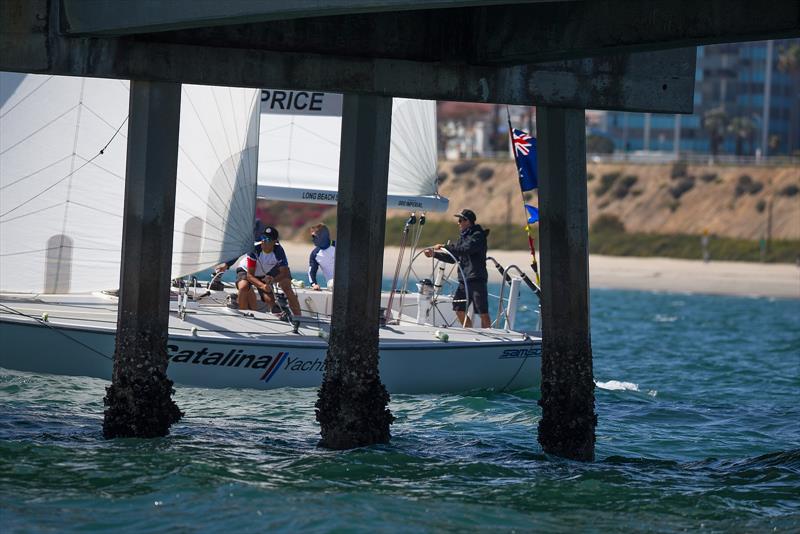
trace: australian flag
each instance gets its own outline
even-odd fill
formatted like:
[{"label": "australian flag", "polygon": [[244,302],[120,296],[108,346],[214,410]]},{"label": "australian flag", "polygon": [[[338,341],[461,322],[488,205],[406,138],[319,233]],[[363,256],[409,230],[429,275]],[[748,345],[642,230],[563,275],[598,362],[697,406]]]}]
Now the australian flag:
[{"label": "australian flag", "polygon": [[525,132],[514,128],[512,131],[512,142],[515,158],[518,168],[520,185],[523,192],[532,190],[538,188],[537,160],[536,139],[532,137]]}]

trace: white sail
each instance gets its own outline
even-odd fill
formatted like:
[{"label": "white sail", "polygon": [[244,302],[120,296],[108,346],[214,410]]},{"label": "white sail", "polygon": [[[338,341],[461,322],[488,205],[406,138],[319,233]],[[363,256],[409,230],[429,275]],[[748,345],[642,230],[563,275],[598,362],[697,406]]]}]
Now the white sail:
[{"label": "white sail", "polygon": [[[115,288],[119,283],[129,90],[128,81],[0,73],[0,291],[63,293]],[[253,202],[256,185],[258,133],[258,91],[252,90],[184,85],[182,96],[172,277],[189,274],[241,253],[252,243]]]},{"label": "white sail", "polygon": [[[337,199],[341,129],[342,95],[330,93],[274,90],[262,90],[261,142],[259,152],[259,169],[258,186],[259,194],[269,199],[327,204],[335,204]],[[396,98],[393,102],[387,207],[393,208],[440,211],[447,210],[448,201],[437,193],[436,102]]]}]

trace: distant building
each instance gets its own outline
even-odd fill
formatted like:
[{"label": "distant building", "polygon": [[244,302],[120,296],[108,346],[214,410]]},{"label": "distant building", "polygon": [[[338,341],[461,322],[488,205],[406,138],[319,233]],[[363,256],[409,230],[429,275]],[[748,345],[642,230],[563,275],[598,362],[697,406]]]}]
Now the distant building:
[{"label": "distant building", "polygon": [[[792,44],[800,44],[800,39],[782,40],[714,45],[698,48],[694,105],[694,114],[681,116],[649,113],[608,112],[602,120],[592,128],[590,132],[611,137],[617,151],[674,151],[706,154],[711,152],[711,136],[703,125],[703,116],[710,110],[720,108],[726,121],[738,118],[740,124],[744,122],[738,145],[742,155],[769,154],[793,154],[800,149],[800,71],[784,72],[778,69],[780,54]],[[718,149],[720,154],[735,154],[737,150],[737,136],[730,131],[720,137]]]}]

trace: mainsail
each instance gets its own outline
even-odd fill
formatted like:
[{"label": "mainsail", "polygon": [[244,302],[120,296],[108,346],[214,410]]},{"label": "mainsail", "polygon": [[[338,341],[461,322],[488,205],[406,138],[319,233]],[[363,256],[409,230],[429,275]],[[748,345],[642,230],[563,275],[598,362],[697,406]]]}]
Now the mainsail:
[{"label": "mainsail", "polygon": [[[0,291],[63,293],[115,288],[119,284],[129,88],[128,81],[0,73]],[[196,272],[241,253],[251,246],[257,173],[259,113],[258,90],[184,85],[182,93],[172,273],[173,278]]]},{"label": "mainsail", "polygon": [[[258,190],[260,195],[270,199],[327,204],[335,204],[337,199],[341,126],[342,94],[267,89],[262,91],[261,140],[259,152]],[[448,201],[437,193],[436,102],[430,101],[395,98],[393,102],[387,208],[442,211],[447,209]]]}]

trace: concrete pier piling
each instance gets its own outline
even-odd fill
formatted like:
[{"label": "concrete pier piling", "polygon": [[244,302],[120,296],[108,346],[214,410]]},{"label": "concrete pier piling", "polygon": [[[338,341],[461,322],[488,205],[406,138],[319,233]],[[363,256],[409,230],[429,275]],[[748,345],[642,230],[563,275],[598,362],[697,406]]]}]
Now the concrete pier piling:
[{"label": "concrete pier piling", "polygon": [[326,357],[324,377],[316,407],[316,417],[321,427],[321,446],[334,449],[344,449],[389,442],[390,426],[394,418],[388,408],[389,394],[380,379],[378,345],[384,237],[392,106],[392,99],[387,97],[345,95],[343,108],[337,226],[336,282],[328,352]]},{"label": "concrete pier piling", "polygon": [[538,439],[545,452],[571,459],[589,461],[594,459],[596,416],[594,410],[594,389],[589,317],[588,222],[584,110],[539,106],[537,110],[537,121],[540,221],[540,242],[542,285],[542,372],[541,395],[542,418],[538,428]]},{"label": "concrete pier piling", "polygon": [[169,301],[181,93],[181,83],[131,81],[130,96],[119,307],[112,382],[106,391],[103,433],[106,438],[125,437],[153,437],[167,435],[171,425],[179,420],[182,414],[171,398],[173,383],[166,375]]}]

